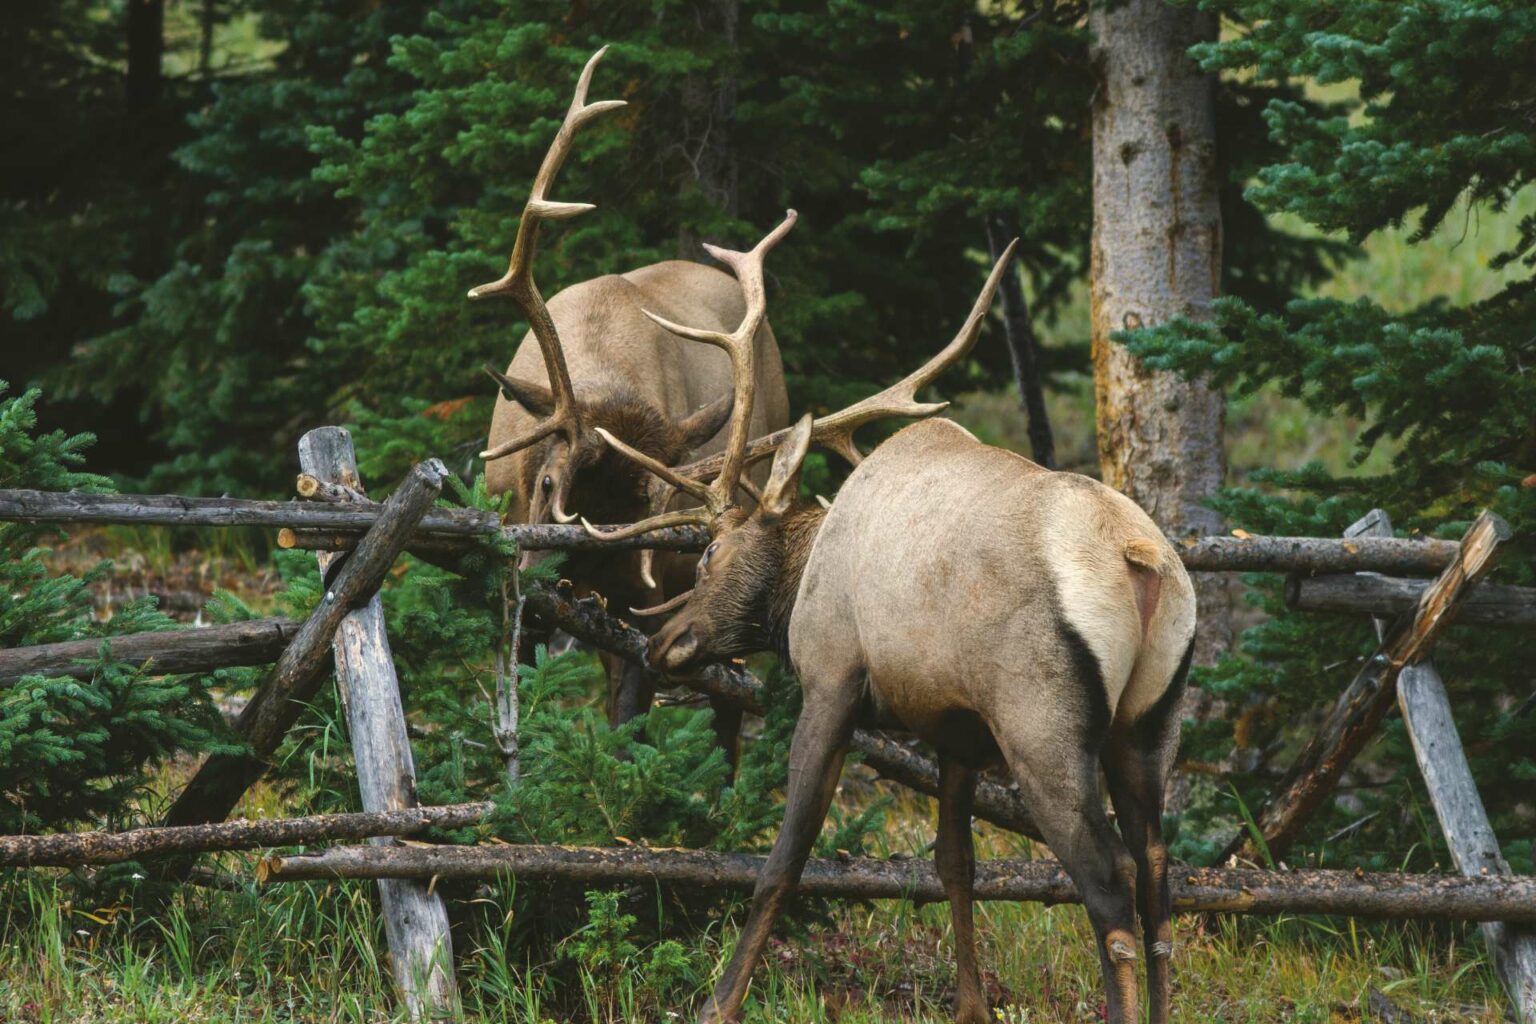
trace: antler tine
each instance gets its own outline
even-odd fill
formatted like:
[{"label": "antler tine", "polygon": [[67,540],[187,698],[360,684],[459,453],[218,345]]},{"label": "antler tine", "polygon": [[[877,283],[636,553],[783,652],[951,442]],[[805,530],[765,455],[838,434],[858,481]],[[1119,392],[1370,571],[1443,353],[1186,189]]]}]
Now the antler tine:
[{"label": "antler tine", "polygon": [[[996,261],[965,322],[948,345],[911,374],[880,392],[844,409],[815,420],[812,427],[812,443],[834,450],[856,465],[863,459],[853,441],[853,432],[861,426],[878,419],[894,416],[921,418],[933,415],[948,407],[948,402],[923,403],[916,400],[916,393],[964,357],[974,346],[980,327],[1018,243],[1015,238]],[[752,441],[745,450],[744,464],[749,465],[773,454],[790,432],[786,428]],[[708,479],[722,471],[723,456],[715,455],[674,469],[678,475],[693,479]]]},{"label": "antler tine", "polygon": [[581,428],[580,417],[557,330],[532,277],[532,265],[539,225],[546,220],[565,220],[595,208],[593,204],[553,202],[545,198],[571,149],[575,133],[591,118],[626,105],[622,100],[607,100],[589,104],[585,101],[595,67],[607,51],[606,45],[591,56],[580,76],[564,120],[537,173],[518,227],[507,271],[500,279],[470,289],[468,297],[474,300],[507,293],[523,308],[542,353],[556,405],[548,417],[518,436],[480,454],[487,461],[507,456],[559,431],[574,445]]},{"label": "antler tine", "polygon": [[766,314],[766,295],[763,273],[764,258],[797,223],[798,212],[788,209],[784,220],[746,253],[706,245],[711,254],[731,268],[739,280],[747,307],[738,329],[729,333],[679,325],[647,310],[641,310],[650,320],[677,336],[721,347],[731,356],[734,398],[726,445],[714,481],[706,487],[699,479],[676,473],[604,434],[605,439],[611,446],[673,486],[683,490],[701,501],[703,507],[660,514],[615,531],[600,531],[585,523],[588,533],[597,538],[615,539],[639,535],[666,526],[688,524],[709,525],[732,504],[734,490],[745,462],[754,394],[755,336]]}]

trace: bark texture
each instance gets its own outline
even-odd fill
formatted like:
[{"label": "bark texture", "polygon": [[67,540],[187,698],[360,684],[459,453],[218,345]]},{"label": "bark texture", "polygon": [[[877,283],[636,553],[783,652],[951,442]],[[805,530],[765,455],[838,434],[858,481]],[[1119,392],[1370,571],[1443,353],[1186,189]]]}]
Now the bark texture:
[{"label": "bark texture", "polygon": [[[344,847],[313,854],[266,857],[257,868],[262,884],[341,878],[433,878],[475,880],[510,875],[522,880],[556,880],[592,886],[665,883],[715,890],[751,891],[757,881],[766,857],[671,849],[608,849],[513,845],[479,846]],[[1261,914],[1329,913],[1371,918],[1536,921],[1536,878],[1475,878],[1333,870],[1275,871],[1181,867],[1170,870],[1174,911]],[[945,892],[930,862],[916,859],[810,859],[797,889],[801,895],[850,899],[901,898],[925,903],[943,901]],[[978,860],[973,895],[980,900],[1032,901],[1053,904],[1081,902],[1073,883],[1056,860]]]},{"label": "bark texture", "polygon": [[[358,537],[375,523],[384,506],[377,503],[282,502],[231,498],[196,498],[173,495],[95,494],[0,488],[0,521],[74,523],[92,522],[149,525],[261,526],[292,529],[297,537],[307,535],[306,531],[324,531],[351,537],[348,541],[335,540],[334,545],[355,545]],[[478,537],[500,535],[530,550],[630,550],[644,547],[662,550],[702,550],[709,540],[706,531],[692,527],[671,528],[624,540],[598,540],[579,526],[518,524],[503,526],[494,514],[470,509],[433,508],[424,514],[410,542],[448,548],[456,538],[463,545]]]},{"label": "bark texture", "polygon": [[[1092,5],[1090,17],[1099,77],[1093,117],[1094,201],[1091,266],[1092,346],[1095,375],[1098,447],[1104,481],[1134,499],[1170,535],[1217,533],[1220,518],[1201,503],[1224,482],[1224,399],[1220,393],[1165,372],[1148,372],[1110,336],[1113,332],[1160,324],[1176,316],[1203,317],[1220,288],[1222,237],[1216,173],[1214,81],[1201,73],[1185,53],[1191,44],[1216,38],[1217,18],[1188,6],[1175,7],[1162,0],[1126,0]],[[1229,599],[1225,581],[1196,577],[1199,611],[1196,662],[1208,663],[1230,646]]]},{"label": "bark texture", "polygon": [[[1370,574],[1339,574],[1314,577],[1293,576],[1286,581],[1285,597],[1288,607],[1299,610],[1363,614],[1391,618],[1416,606],[1431,581],[1389,577]],[[1470,589],[1463,601],[1458,616],[1459,623],[1508,626],[1536,626],[1536,589],[1484,583]]]},{"label": "bark texture", "polygon": [[[386,630],[381,600],[376,589],[366,602],[343,618],[333,638],[335,676],[347,721],[362,806],[368,812],[408,811],[418,807],[413,755]],[[425,880],[382,879],[378,885],[395,980],[411,1019],[449,1014],[456,1008],[457,994],[446,904]],[[350,435],[339,427],[322,427],[303,435],[298,446],[301,467],[321,484],[333,485],[332,501],[363,495]],[[436,496],[448,471],[432,458],[412,469],[405,486],[424,487]],[[337,562],[350,556],[321,552],[316,556],[322,576],[329,577]]]},{"label": "bark texture", "polygon": [[31,836],[0,836],[0,867],[22,867],[98,865],[165,855],[251,849],[386,836],[412,835],[433,828],[457,829],[480,822],[495,810],[492,803],[485,802],[374,813],[345,813],[282,819],[245,820],[176,827],[150,827],[117,833],[99,831]]},{"label": "bark texture", "polygon": [[277,660],[299,630],[300,623],[284,618],[270,618],[214,626],[65,642],[22,648],[0,650],[0,687],[10,686],[28,674],[89,679],[95,670],[101,645],[109,644],[113,658],[142,667],[151,674],[164,675],[205,672],[224,667],[268,664]]}]

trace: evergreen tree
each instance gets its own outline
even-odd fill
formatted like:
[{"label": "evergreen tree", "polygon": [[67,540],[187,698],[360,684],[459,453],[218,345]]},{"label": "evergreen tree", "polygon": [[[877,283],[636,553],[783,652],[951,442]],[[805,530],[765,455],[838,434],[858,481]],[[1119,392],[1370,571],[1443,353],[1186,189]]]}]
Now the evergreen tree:
[{"label": "evergreen tree", "polygon": [[[181,752],[206,750],[222,744],[225,730],[206,693],[206,680],[198,677],[155,677],[111,657],[110,636],[169,627],[174,624],[155,609],[154,598],[142,598],[119,608],[107,623],[97,622],[89,584],[111,567],[105,563],[83,577],[53,575],[46,565],[45,528],[27,524],[0,523],[0,647],[17,647],[68,640],[102,638],[98,662],[87,679],[30,677],[0,688],[0,774],[6,781],[0,797],[0,833],[34,832],[79,823],[122,823],[131,819],[132,803],[155,765]],[[0,488],[107,490],[106,479],[77,470],[91,436],[36,432],[36,390],[9,398],[0,382]]]},{"label": "evergreen tree", "polygon": [[[1509,583],[1536,583],[1532,554],[1536,519],[1536,384],[1527,369],[1536,357],[1536,281],[1521,271],[1488,300],[1459,306],[1443,301],[1399,311],[1390,295],[1350,302],[1218,300],[1211,323],[1180,322],[1130,337],[1131,348],[1159,366],[1201,374],[1246,393],[1271,384],[1323,415],[1345,412],[1371,422],[1357,440],[1360,459],[1383,442],[1400,446],[1389,474],[1334,478],[1318,466],[1263,475],[1264,490],[1229,491],[1218,504],[1230,523],[1256,532],[1333,535],[1372,506],[1386,509],[1399,530],[1456,537],[1485,506],[1507,518],[1516,534],[1497,574]],[[1284,154],[1261,169],[1248,195],[1265,212],[1291,214],[1356,241],[1411,220],[1413,241],[1422,241],[1464,202],[1467,218],[1500,216],[1536,173],[1536,73],[1525,58],[1536,44],[1536,11],[1524,4],[1428,0],[1394,3],[1358,0],[1321,6],[1293,0],[1221,0],[1204,4],[1247,26],[1230,41],[1194,48],[1205,68],[1252,74],[1260,83],[1301,78],[1356,85],[1360,100],[1321,111],[1277,98],[1263,112],[1271,140]],[[1217,757],[1233,750],[1250,765],[1274,739],[1303,740],[1283,727],[1330,702],[1372,643],[1368,624],[1285,614],[1269,579],[1265,607],[1275,618],[1245,635],[1242,654],[1213,671],[1205,683],[1230,696],[1237,723],[1217,723],[1190,739],[1198,756]],[[1531,674],[1521,637],[1503,631],[1465,627],[1453,630],[1435,651],[1483,794],[1512,861],[1529,868],[1529,815],[1520,805],[1536,775],[1536,715],[1531,714]],[[1439,832],[1404,810],[1421,797],[1415,771],[1398,771],[1362,803],[1386,811],[1352,833],[1342,852],[1321,839],[1360,815],[1361,802],[1322,817],[1310,831],[1314,850],[1398,865],[1397,853],[1424,839],[1440,850]],[[1527,216],[1513,245],[1490,265],[1489,272],[1536,266],[1536,219]],[[1374,756],[1390,766],[1413,763],[1398,723]],[[1263,773],[1254,772],[1238,787],[1247,800],[1259,799],[1266,787]]]}]

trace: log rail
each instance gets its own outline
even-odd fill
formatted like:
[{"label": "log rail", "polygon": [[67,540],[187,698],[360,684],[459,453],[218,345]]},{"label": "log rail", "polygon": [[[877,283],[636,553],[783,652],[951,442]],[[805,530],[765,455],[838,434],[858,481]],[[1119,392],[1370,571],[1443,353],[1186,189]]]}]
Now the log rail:
[{"label": "log rail", "polygon": [[[371,527],[383,507],[375,503],[342,503],[322,488],[311,491],[314,501],[267,501],[227,498],[194,498],[171,495],[135,495],[0,489],[0,521],[43,523],[104,523],[179,526],[254,526],[295,531],[289,538],[294,546],[338,550]],[[1406,575],[1438,573],[1454,561],[1459,546],[1453,541],[1434,539],[1362,538],[1352,540],[1244,535],[1174,539],[1175,548],[1190,571],[1230,571],[1336,573],[1368,571]],[[411,535],[411,543],[430,540],[433,550],[472,545],[481,538],[501,536],[526,550],[572,550],[652,548],[662,550],[701,550],[707,541],[704,531],[694,527],[671,528],[625,540],[596,540],[577,525],[502,525],[494,514],[472,509],[437,507],[428,511]]]},{"label": "log rail", "polygon": [[[711,890],[751,891],[765,859],[761,856],[674,849],[617,849],[524,845],[339,847],[317,853],[266,857],[257,867],[261,885],[343,878],[389,878],[483,880],[509,875],[523,881],[555,880],[595,886],[661,883]],[[1536,877],[1491,878],[1333,870],[1278,871],[1180,867],[1170,871],[1174,911],[1257,914],[1336,913],[1361,918],[1536,921]],[[800,895],[846,899],[909,899],[919,902],[943,901],[943,888],[927,859],[811,859],[797,888]],[[1000,859],[976,862],[975,899],[1059,903],[1081,902],[1071,881],[1057,861]]]}]

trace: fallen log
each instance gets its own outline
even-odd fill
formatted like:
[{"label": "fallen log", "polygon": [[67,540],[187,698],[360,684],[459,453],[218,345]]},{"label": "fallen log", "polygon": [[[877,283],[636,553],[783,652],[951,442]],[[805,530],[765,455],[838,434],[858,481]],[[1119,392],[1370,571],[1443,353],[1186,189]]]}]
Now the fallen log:
[{"label": "fallen log", "polygon": [[[192,498],[174,495],[107,495],[0,488],[0,521],[51,523],[92,522],[156,525],[262,526],[324,533],[301,535],[296,546],[324,543],[338,545],[356,543],[324,535],[355,537],[367,530],[382,507],[371,503],[359,507],[323,500],[340,492],[313,492],[318,500],[281,502],[226,498]],[[1453,561],[1457,543],[1440,539],[1271,537],[1250,535],[1175,538],[1172,543],[1191,571],[1246,571],[1328,573],[1371,571],[1407,575],[1438,573]],[[434,508],[425,517],[413,538],[449,538],[468,546],[475,538],[501,534],[524,550],[624,550],[642,548],[685,551],[701,550],[708,542],[707,532],[695,527],[675,527],[621,540],[596,540],[577,525],[502,525],[494,514],[471,509]]]},{"label": "fallen log", "polygon": [[[257,879],[263,885],[342,878],[396,878],[480,880],[509,875],[523,881],[560,881],[592,886],[662,883],[712,890],[751,891],[766,857],[670,849],[609,849],[511,845],[340,847],[316,853],[266,856],[257,866]],[[1275,871],[1178,867],[1170,871],[1175,911],[1259,914],[1334,914],[1370,918],[1536,921],[1536,877],[1495,878],[1377,873],[1342,870]],[[944,900],[943,889],[929,861],[916,859],[862,859],[810,859],[798,889],[803,896],[850,899],[909,899],[920,903]],[[1075,888],[1058,861],[978,860],[974,889],[975,899],[1059,903],[1080,902]]]},{"label": "fallen log", "polygon": [[1232,571],[1326,573],[1370,571],[1407,575],[1439,573],[1454,561],[1459,546],[1453,541],[1434,539],[1361,538],[1349,539],[1244,535],[1238,536],[1207,536],[1173,540],[1174,547],[1189,571]]},{"label": "fallen log", "polygon": [[87,679],[95,670],[103,643],[109,645],[112,658],[141,667],[155,676],[206,672],[223,667],[262,665],[275,662],[298,632],[300,623],[286,618],[267,618],[221,625],[116,636],[0,650],[0,687],[11,686],[25,676],[35,675]]},{"label": "fallen log", "polygon": [[267,760],[329,675],[333,664],[331,644],[344,617],[373,596],[406,544],[411,531],[437,497],[446,471],[435,459],[414,468],[383,507],[368,534],[327,583],[325,596],[285,649],[268,678],[236,719],[235,731],[251,750],[246,754],[211,754],[175,802],[165,818],[166,825],[185,825],[224,820],[247,789],[264,772]]},{"label": "fallen log", "polygon": [[244,820],[175,827],[149,827],[116,833],[100,831],[21,836],[0,836],[0,867],[20,867],[100,865],[167,855],[264,848],[385,836],[402,836],[420,833],[430,828],[460,828],[479,823],[494,811],[494,803],[482,802],[376,813],[344,813],[281,819]]},{"label": "fallen log", "polygon": [[[524,590],[527,610],[584,642],[643,665],[648,639],[644,633],[610,616],[601,601],[593,597],[578,598],[568,583],[562,585],[530,584]],[[938,767],[932,760],[875,730],[855,729],[850,750],[862,754],[866,764],[881,775],[932,797],[938,794]],[[669,681],[709,695],[729,698],[756,715],[764,713],[763,684],[743,668],[733,665],[709,665],[691,677],[669,677]],[[1017,792],[984,778],[977,782],[973,804],[974,816],[1035,839],[1041,838]]]},{"label": "fallen log", "polygon": [[[385,506],[370,502],[359,506],[321,501],[272,501],[226,498],[196,498],[173,495],[98,494],[0,489],[0,521],[43,523],[113,523],[135,525],[193,526],[253,526],[349,534],[348,549],[373,525]],[[624,540],[600,540],[589,535],[582,527],[556,524],[520,524],[503,526],[495,514],[472,509],[434,508],[423,515],[410,540],[455,538],[466,547],[478,538],[502,535],[527,550],[576,550],[653,548],[663,550],[702,550],[709,540],[705,532],[693,527],[672,528]]]},{"label": "fallen log", "polygon": [[[1349,573],[1309,577],[1293,575],[1285,583],[1285,600],[1288,607],[1297,610],[1357,614],[1392,618],[1416,606],[1431,581]],[[1536,588],[1530,588],[1482,583],[1468,590],[1456,618],[1459,623],[1507,626],[1536,626]]]},{"label": "fallen log", "polygon": [[[1424,591],[1414,613],[1399,620],[1335,704],[1300,755],[1254,818],[1268,855],[1278,858],[1298,836],[1307,821],[1333,790],[1346,767],[1374,736],[1396,700],[1396,682],[1401,671],[1426,657],[1440,634],[1453,618],[1464,595],[1492,566],[1501,544],[1512,536],[1509,526],[1495,514],[1484,511],[1463,537],[1456,560]],[[1259,845],[1246,830],[1233,837],[1218,860],[1237,855],[1254,861],[1261,856]],[[1373,538],[1361,537],[1350,541],[1364,545]]]}]

